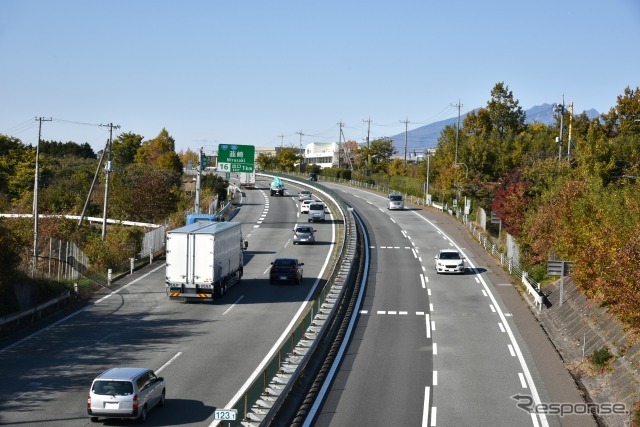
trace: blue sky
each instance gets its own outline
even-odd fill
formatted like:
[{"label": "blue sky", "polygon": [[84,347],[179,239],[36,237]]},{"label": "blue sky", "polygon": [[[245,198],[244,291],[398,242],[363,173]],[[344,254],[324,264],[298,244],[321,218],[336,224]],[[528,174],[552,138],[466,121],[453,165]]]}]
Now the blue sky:
[{"label": "blue sky", "polygon": [[527,2],[510,0],[394,1],[172,1],[2,0],[0,4],[0,133],[20,138],[25,144],[36,144],[38,132],[36,117],[54,118],[42,125],[43,140],[87,142],[98,152],[108,139],[108,128],[97,125],[111,123],[122,126],[115,132],[135,132],[150,140],[165,128],[176,141],[176,150],[214,150],[219,143],[276,146],[339,141],[339,122],[343,122],[344,138],[363,142],[367,134],[367,119],[371,119],[371,139],[403,133],[407,119],[409,130],[458,115],[454,103],[462,103],[461,113],[485,106],[496,83],[504,82],[524,109],[545,103],[574,102],[576,113],[593,108],[601,112],[609,111],[626,87],[640,87],[640,4],[637,0],[581,1],[576,0]]}]

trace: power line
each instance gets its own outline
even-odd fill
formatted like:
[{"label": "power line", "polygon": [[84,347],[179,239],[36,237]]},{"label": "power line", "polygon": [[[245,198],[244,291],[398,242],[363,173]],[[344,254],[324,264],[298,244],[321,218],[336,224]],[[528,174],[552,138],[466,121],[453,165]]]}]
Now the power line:
[{"label": "power line", "polygon": [[3,132],[2,133],[6,135],[13,134],[21,133],[31,129],[36,126],[32,119],[30,119],[15,125]]},{"label": "power line", "polygon": [[106,125],[91,123],[75,121],[66,120],[64,119],[54,118],[51,120],[62,123],[79,125],[90,126],[98,127],[101,126],[106,126]]}]

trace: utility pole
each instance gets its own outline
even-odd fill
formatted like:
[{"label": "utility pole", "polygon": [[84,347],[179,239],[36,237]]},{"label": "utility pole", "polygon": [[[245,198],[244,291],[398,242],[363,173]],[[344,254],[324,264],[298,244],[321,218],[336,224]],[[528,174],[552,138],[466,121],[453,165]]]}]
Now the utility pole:
[{"label": "utility pole", "polygon": [[[299,134],[299,155],[303,156],[302,155],[303,151],[302,146],[302,136],[304,135],[301,130],[300,132],[296,132]],[[299,172],[302,173],[302,168],[303,158],[301,158],[300,161],[300,163]]]},{"label": "utility pole", "polygon": [[200,214],[200,196],[201,178],[203,162],[204,153],[203,152],[203,147],[200,147],[198,154],[198,165],[196,177],[195,193],[195,197],[194,214]]},{"label": "utility pole", "polygon": [[553,109],[553,111],[560,114],[560,124],[559,137],[556,138],[556,142],[558,143],[559,147],[559,162],[561,161],[561,157],[563,145],[563,119],[565,106],[564,105],[564,94],[562,104],[554,104]]},{"label": "utility pole", "polygon": [[574,109],[573,110],[574,105],[573,100],[570,104],[569,128],[568,135],[567,157],[567,160],[570,165],[571,143],[572,145],[572,123],[573,119]]},{"label": "utility pole", "polygon": [[371,154],[370,153],[370,129],[371,121],[370,116],[367,120],[363,120],[363,124],[365,121],[368,125],[366,143],[367,141],[367,167],[371,166],[370,165]]},{"label": "utility pole", "polygon": [[339,134],[338,153],[338,169],[340,169],[341,165],[341,147],[342,129],[344,125],[345,124],[341,121],[338,123],[339,127]]},{"label": "utility pole", "polygon": [[341,132],[341,136],[345,141],[345,148],[343,151],[346,159],[349,165],[351,171],[353,171],[353,165],[351,159],[351,153],[349,145],[347,144],[346,137],[344,137],[344,134],[341,127],[340,132]]},{"label": "utility pole", "polygon": [[407,117],[404,121],[400,121],[400,123],[404,123],[405,125],[405,136],[404,155],[404,166],[406,167],[407,150],[408,136],[408,123],[410,123],[410,122]]},{"label": "utility pole", "polygon": [[458,104],[452,106],[457,108],[458,112],[457,120],[456,133],[455,144],[456,142],[455,149],[455,155],[454,164],[457,164],[458,152],[459,131],[460,125],[460,110],[463,105],[461,104],[459,99]]},{"label": "utility pole", "polygon": [[107,160],[105,166],[105,189],[104,202],[103,213],[102,236],[102,241],[105,241],[108,209],[109,180],[110,175],[112,167],[111,162],[111,157],[112,139],[113,129],[119,129],[121,126],[110,123],[107,125],[99,125],[102,126],[109,127],[109,138],[107,150]]},{"label": "utility pole", "polygon": [[34,236],[33,253],[32,276],[33,278],[35,275],[37,270],[38,248],[38,227],[39,212],[38,208],[39,188],[39,147],[41,140],[41,130],[43,121],[52,121],[52,118],[46,119],[40,117],[35,119],[35,120],[39,122],[38,139],[36,149],[35,171],[34,186],[33,214],[34,220]]},{"label": "utility pole", "polygon": [[299,134],[299,153],[302,153],[302,136],[304,135],[302,131],[296,133]]},{"label": "utility pole", "polygon": [[430,203],[429,190],[429,186],[430,166],[430,161],[431,153],[430,149],[427,148],[426,153],[428,162],[427,165],[426,187],[425,192],[425,205],[429,205]]},{"label": "utility pole", "polygon": [[283,146],[283,141],[284,135],[282,134],[278,136],[281,138],[281,141],[280,148],[284,147]]}]

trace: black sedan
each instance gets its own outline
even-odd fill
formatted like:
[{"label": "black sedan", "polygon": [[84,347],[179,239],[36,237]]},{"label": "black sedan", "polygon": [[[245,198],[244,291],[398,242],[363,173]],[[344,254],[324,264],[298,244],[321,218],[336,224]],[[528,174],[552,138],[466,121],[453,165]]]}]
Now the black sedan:
[{"label": "black sedan", "polygon": [[297,285],[301,283],[303,275],[303,267],[304,263],[295,258],[276,258],[271,264],[269,283],[274,283],[277,281],[294,281]]}]

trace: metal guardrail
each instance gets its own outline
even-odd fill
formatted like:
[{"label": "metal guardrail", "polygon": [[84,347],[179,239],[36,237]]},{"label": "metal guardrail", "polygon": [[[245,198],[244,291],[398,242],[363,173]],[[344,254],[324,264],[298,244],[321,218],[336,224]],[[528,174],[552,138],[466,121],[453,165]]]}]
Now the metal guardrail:
[{"label": "metal guardrail", "polygon": [[22,319],[29,317],[32,321],[41,317],[43,311],[48,308],[52,306],[57,305],[64,301],[72,296],[70,291],[66,290],[61,296],[32,308],[11,315],[0,317],[0,330],[6,325],[10,323],[15,322],[19,326]]},{"label": "metal guardrail", "polygon": [[[148,228],[156,228],[161,226],[161,225],[150,223],[146,223],[122,220],[108,219],[105,221],[109,224],[118,224],[132,226],[136,226]],[[38,217],[41,218],[64,218],[69,219],[78,220],[82,217],[78,215],[48,214],[39,214]],[[0,217],[13,218],[33,218],[33,214],[0,214]],[[89,221],[87,222],[103,223],[104,219],[100,217],[84,217],[84,220]]]},{"label": "metal guardrail", "polygon": [[518,266],[514,264],[512,259],[507,257],[504,253],[485,236],[477,229],[473,223],[468,223],[467,225],[472,236],[476,238],[481,246],[495,259],[499,262],[501,266],[507,270],[512,275],[519,276],[523,285],[529,294],[532,295],[534,304],[541,310],[544,300],[544,294],[542,293],[540,284],[531,279],[526,271],[521,270]]}]

